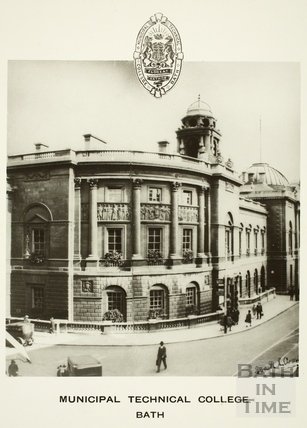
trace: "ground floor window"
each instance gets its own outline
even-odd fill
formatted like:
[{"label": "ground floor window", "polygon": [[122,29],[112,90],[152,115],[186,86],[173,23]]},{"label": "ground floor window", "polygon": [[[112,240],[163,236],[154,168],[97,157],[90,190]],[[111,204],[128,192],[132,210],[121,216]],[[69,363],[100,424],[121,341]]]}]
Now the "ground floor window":
[{"label": "ground floor window", "polygon": [[118,310],[123,316],[125,320],[126,314],[126,294],[124,290],[119,287],[115,286],[107,289],[107,307],[108,311],[111,311]]},{"label": "ground floor window", "polygon": [[186,306],[195,306],[196,304],[196,288],[194,287],[188,287],[186,290]]},{"label": "ground floor window", "polygon": [[32,287],[31,294],[31,301],[32,299],[31,305],[32,309],[40,311],[42,311],[44,307],[44,289],[41,287]]},{"label": "ground floor window", "polygon": [[167,293],[165,289],[160,286],[156,286],[150,290],[149,318],[166,317],[167,317],[167,302]]}]

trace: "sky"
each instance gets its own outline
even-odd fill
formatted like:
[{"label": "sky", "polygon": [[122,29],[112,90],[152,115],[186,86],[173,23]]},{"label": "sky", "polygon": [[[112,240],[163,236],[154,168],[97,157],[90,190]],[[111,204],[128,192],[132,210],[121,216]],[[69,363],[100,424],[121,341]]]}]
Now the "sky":
[{"label": "sky", "polygon": [[185,116],[187,108],[200,96],[201,100],[209,104],[222,134],[220,149],[225,160],[231,158],[237,171],[242,172],[255,162],[266,162],[280,171],[292,182],[299,180],[300,132],[300,71],[298,63],[234,62],[183,62],[181,75],[175,86],[161,99],[154,98],[138,81],[132,61],[8,61],[8,154],[33,152],[35,143],[41,142],[49,146],[50,150],[70,148],[75,149],[84,149],[83,134],[90,133],[107,142],[107,146],[99,142],[95,147],[102,150],[129,150],[158,151],[157,141],[165,140],[170,142],[169,151],[176,152],[176,131],[181,125],[181,119]]}]

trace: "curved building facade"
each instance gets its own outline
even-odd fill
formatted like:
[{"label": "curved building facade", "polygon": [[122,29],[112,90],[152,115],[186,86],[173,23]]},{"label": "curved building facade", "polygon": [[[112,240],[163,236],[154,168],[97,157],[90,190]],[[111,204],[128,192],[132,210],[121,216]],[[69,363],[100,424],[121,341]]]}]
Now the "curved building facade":
[{"label": "curved building facade", "polygon": [[[272,285],[268,269],[268,250],[269,222],[266,202],[253,197],[250,186],[255,186],[255,181],[244,184],[234,170],[230,159],[225,162],[220,151],[221,135],[210,107],[199,100],[190,106],[177,132],[178,152],[173,154],[167,152],[167,142],[159,142],[159,152],[95,150],[88,147],[84,150],[44,151],[40,149],[33,153],[9,157],[8,164],[10,217],[11,221],[11,278],[9,287],[11,316],[21,316],[26,313],[33,317],[44,318],[53,317],[79,321],[101,321],[107,312],[116,309],[122,314],[124,321],[139,321],[155,318],[180,318],[214,312],[225,299],[232,305],[237,305],[240,298],[248,301]],[[294,236],[299,230],[293,226],[293,251],[298,242]],[[252,173],[262,177],[261,167]],[[247,200],[242,193],[242,187],[248,195]],[[293,206],[299,205],[294,197]]]}]

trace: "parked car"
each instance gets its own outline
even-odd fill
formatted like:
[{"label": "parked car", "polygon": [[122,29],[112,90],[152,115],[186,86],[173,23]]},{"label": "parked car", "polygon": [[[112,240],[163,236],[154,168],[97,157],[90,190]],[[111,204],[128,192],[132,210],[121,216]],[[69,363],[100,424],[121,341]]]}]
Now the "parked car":
[{"label": "parked car", "polygon": [[67,360],[67,364],[66,373],[62,374],[59,374],[59,376],[102,376],[102,365],[100,361],[90,355],[83,355],[79,356],[69,356]]}]

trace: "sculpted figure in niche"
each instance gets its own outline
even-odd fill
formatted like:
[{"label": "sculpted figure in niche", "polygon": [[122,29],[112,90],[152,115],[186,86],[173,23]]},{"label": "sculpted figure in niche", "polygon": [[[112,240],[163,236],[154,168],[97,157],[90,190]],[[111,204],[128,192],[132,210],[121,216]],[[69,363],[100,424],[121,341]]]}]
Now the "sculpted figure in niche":
[{"label": "sculpted figure in niche", "polygon": [[93,290],[93,282],[91,281],[82,281],[82,292],[91,292],[92,294]]}]

